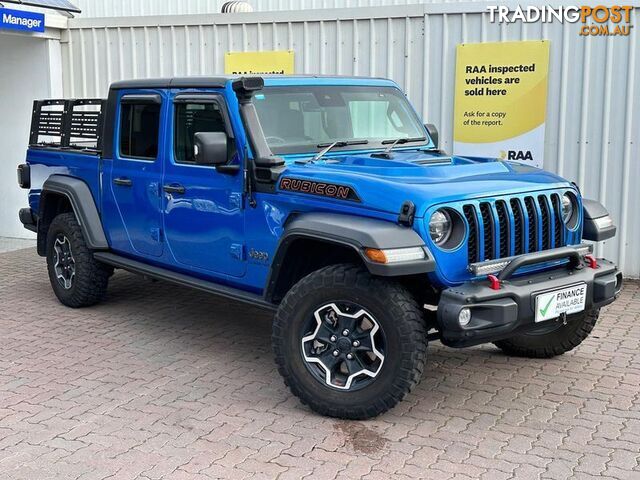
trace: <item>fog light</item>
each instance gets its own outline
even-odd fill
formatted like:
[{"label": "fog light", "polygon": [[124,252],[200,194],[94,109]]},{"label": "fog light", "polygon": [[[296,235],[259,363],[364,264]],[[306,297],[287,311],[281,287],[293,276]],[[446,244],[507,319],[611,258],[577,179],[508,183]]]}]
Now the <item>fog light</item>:
[{"label": "fog light", "polygon": [[466,308],[463,308],[459,313],[458,319],[460,326],[464,326],[468,325],[471,320],[471,313],[470,309]]}]

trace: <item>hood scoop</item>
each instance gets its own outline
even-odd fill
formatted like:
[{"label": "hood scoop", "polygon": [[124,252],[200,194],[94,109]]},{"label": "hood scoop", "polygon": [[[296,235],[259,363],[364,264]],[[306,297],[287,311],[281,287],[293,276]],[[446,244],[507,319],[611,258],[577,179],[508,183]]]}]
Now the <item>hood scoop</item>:
[{"label": "hood scoop", "polygon": [[420,165],[443,164],[449,164],[453,163],[453,157],[449,156],[447,157],[434,157],[420,160],[412,162],[412,163]]}]

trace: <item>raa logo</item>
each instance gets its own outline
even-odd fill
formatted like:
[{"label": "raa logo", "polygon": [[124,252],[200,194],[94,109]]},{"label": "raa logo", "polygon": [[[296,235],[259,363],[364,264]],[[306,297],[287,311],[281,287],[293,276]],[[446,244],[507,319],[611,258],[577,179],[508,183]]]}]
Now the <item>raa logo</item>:
[{"label": "raa logo", "polygon": [[503,149],[500,153],[500,159],[505,160],[514,160],[525,161],[523,160],[533,161],[533,157],[531,151],[515,150],[503,151]]}]

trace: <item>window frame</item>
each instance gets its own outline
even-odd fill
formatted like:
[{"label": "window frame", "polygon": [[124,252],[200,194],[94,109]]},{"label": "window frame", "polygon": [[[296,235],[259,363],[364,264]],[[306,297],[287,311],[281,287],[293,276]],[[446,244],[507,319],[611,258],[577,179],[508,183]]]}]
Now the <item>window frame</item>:
[{"label": "window frame", "polygon": [[[158,93],[146,94],[140,94],[133,93],[122,95],[119,102],[118,129],[118,136],[117,141],[119,158],[144,161],[153,163],[158,160],[161,146],[160,137],[162,125],[162,98]],[[152,105],[155,104],[159,106],[158,116],[157,139],[157,152],[155,157],[147,157],[127,155],[122,152],[122,131],[123,105],[129,105],[133,106],[142,105]]]},{"label": "window frame", "polygon": [[215,165],[199,165],[194,162],[178,161],[176,153],[177,143],[177,121],[178,121],[176,104],[214,104],[218,106],[222,117],[228,141],[235,143],[235,135],[232,126],[226,102],[222,93],[202,92],[186,92],[176,94],[173,99],[172,126],[171,145],[172,161],[175,165],[184,166],[194,166],[206,168],[215,168]]}]

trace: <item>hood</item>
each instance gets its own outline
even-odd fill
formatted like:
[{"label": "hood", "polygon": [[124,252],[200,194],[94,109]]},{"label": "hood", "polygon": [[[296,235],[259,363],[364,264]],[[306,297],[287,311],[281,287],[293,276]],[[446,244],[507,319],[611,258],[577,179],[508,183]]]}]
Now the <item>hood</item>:
[{"label": "hood", "polygon": [[570,186],[569,182],[554,174],[521,164],[488,158],[449,156],[431,151],[400,150],[392,152],[390,159],[376,157],[369,153],[356,153],[327,155],[317,162],[304,163],[309,157],[287,158],[287,166],[282,176],[304,180],[332,183],[351,187],[357,194],[364,207],[390,213],[398,213],[403,203],[408,200],[416,204],[416,217],[422,217],[428,208],[436,204],[480,198],[485,196],[508,195]]}]

